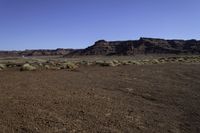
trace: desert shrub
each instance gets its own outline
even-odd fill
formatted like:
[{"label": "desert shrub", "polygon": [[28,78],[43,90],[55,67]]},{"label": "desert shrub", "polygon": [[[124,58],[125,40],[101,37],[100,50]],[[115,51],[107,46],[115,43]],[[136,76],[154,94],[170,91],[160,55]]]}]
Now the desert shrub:
[{"label": "desert shrub", "polygon": [[177,57],[168,57],[167,59],[171,62],[176,62],[177,61]]},{"label": "desert shrub", "polygon": [[55,62],[51,60],[47,60],[46,63],[52,65],[54,65],[55,67],[56,63]]},{"label": "desert shrub", "polygon": [[123,65],[128,65],[132,64],[131,61],[127,61],[125,60],[120,63]]},{"label": "desert shrub", "polygon": [[60,70],[62,68],[59,67],[53,66],[48,69],[52,70]]},{"label": "desert shrub", "polygon": [[61,67],[61,69],[76,69],[78,67],[75,63],[71,62],[65,62],[67,63],[63,63]]},{"label": "desert shrub", "polygon": [[6,68],[6,65],[2,64],[0,64],[0,69],[2,70]]},{"label": "desert shrub", "polygon": [[[34,62],[30,64],[33,65],[31,66],[38,68],[43,68],[43,64],[39,62]],[[31,63],[26,63],[29,64]]]},{"label": "desert shrub", "polygon": [[25,61],[24,62],[24,63],[29,64],[33,63],[33,61],[31,60],[27,60]]},{"label": "desert shrub", "polygon": [[50,69],[50,66],[49,65],[45,65],[44,68],[46,69]]},{"label": "desert shrub", "polygon": [[118,60],[114,60],[112,61],[114,64],[118,64],[120,62]]},{"label": "desert shrub", "polygon": [[43,64],[40,62],[39,62],[36,64],[40,67],[43,67]]},{"label": "desert shrub", "polygon": [[114,66],[118,66],[121,65],[120,61],[116,60],[111,61],[116,65]]},{"label": "desert shrub", "polygon": [[36,70],[36,67],[33,66],[27,63],[25,64],[21,67],[22,72],[23,71],[32,71]]},{"label": "desert shrub", "polygon": [[183,58],[178,58],[177,61],[180,62],[184,62],[186,60]]},{"label": "desert shrub", "polygon": [[148,59],[144,59],[143,62],[147,62],[147,63],[151,61]]},{"label": "desert shrub", "polygon": [[157,60],[161,63],[165,63],[170,61],[166,58],[160,58]]},{"label": "desert shrub", "polygon": [[138,65],[142,64],[138,61],[135,61],[133,60],[132,59],[131,64]]},{"label": "desert shrub", "polygon": [[44,59],[35,58],[34,61],[36,62],[45,63],[47,61]]},{"label": "desert shrub", "polygon": [[112,66],[113,67],[118,65],[116,64],[112,61],[95,61],[95,64],[101,66]]},{"label": "desert shrub", "polygon": [[86,65],[87,63],[87,61],[83,60],[78,63],[81,65]]},{"label": "desert shrub", "polygon": [[100,65],[103,66],[110,66],[113,67],[118,65],[116,64],[112,61],[106,61],[102,64]]},{"label": "desert shrub", "polygon": [[194,61],[199,62],[200,62],[200,58],[198,58]]},{"label": "desert shrub", "polygon": [[146,59],[145,59],[140,62],[143,64],[151,64],[152,62],[152,60]]},{"label": "desert shrub", "polygon": [[89,66],[92,65],[92,62],[87,61],[83,60],[83,61],[78,62],[78,64],[83,65]]},{"label": "desert shrub", "polygon": [[91,62],[87,62],[86,65],[89,66],[93,65],[95,63]]},{"label": "desert shrub", "polygon": [[97,61],[95,61],[96,66],[97,65],[101,65],[104,64],[105,61],[99,60]]},{"label": "desert shrub", "polygon": [[154,59],[150,62],[153,64],[159,64],[160,63],[158,59]]},{"label": "desert shrub", "polygon": [[48,70],[60,70],[62,68],[59,66],[51,66],[47,64],[43,66],[45,67],[44,68]]}]

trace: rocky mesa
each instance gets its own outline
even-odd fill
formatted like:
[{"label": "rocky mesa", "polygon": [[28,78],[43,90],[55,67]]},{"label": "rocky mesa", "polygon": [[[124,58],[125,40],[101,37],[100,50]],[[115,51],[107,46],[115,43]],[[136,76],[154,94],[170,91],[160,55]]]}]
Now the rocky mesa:
[{"label": "rocky mesa", "polygon": [[127,55],[146,54],[200,54],[200,41],[194,40],[167,40],[163,39],[147,38],[141,38],[138,40],[118,41],[110,41],[100,40],[96,42],[95,43],[95,44],[85,49],[80,50],[76,50],[68,54],[69,55],[117,55]]},{"label": "rocky mesa", "polygon": [[106,56],[115,55],[127,55],[148,54],[200,54],[200,41],[198,40],[170,40],[151,38],[141,38],[138,40],[118,41],[110,41],[100,40],[96,42],[95,43],[95,44],[84,49],[65,49],[61,48],[53,50],[35,50],[15,51],[0,51],[0,57],[5,56],[53,56],[57,55],[66,57],[75,56],[97,55],[102,55]]}]

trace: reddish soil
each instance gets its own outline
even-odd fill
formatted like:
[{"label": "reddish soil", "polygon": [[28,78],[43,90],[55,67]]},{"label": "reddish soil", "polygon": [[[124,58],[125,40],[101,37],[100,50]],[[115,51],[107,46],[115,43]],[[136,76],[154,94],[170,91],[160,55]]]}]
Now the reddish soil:
[{"label": "reddish soil", "polygon": [[51,71],[20,72],[15,70],[6,70],[0,72],[0,133],[6,133],[12,132],[21,133],[34,133],[55,132],[59,133],[72,132],[107,132],[154,133],[159,133],[163,132],[174,133],[200,133],[200,64],[166,64],[162,65],[153,65],[109,67],[103,67],[93,66],[80,68],[76,72],[63,70]]}]

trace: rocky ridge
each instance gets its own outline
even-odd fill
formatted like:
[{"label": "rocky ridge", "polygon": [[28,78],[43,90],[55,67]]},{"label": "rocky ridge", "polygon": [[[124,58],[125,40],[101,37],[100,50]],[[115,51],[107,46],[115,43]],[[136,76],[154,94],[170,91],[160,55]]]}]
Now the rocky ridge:
[{"label": "rocky ridge", "polygon": [[141,38],[138,40],[118,41],[110,41],[100,40],[96,42],[95,43],[95,44],[84,49],[64,49],[60,48],[55,50],[35,50],[15,51],[0,51],[0,57],[7,56],[53,56],[58,55],[66,57],[71,56],[76,56],[97,55],[102,55],[106,56],[113,55],[127,55],[148,54],[200,54],[200,41],[198,40],[170,40],[151,38]]},{"label": "rocky ridge", "polygon": [[200,54],[200,41],[194,40],[166,40],[162,39],[146,38],[140,38],[139,40],[121,41],[110,41],[100,40],[96,42],[95,43],[95,44],[85,49],[80,50],[76,50],[69,54],[70,55],[127,55],[146,54]]}]

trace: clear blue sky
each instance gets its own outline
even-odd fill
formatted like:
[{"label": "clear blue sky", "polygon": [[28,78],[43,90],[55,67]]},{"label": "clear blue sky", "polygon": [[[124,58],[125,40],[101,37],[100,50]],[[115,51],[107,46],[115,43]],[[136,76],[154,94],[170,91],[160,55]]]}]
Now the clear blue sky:
[{"label": "clear blue sky", "polygon": [[127,40],[137,39],[140,37],[146,37],[165,38],[170,39],[174,38],[181,39],[200,39],[200,0],[0,0],[0,50],[7,50],[40,49],[69,48],[83,48],[93,44],[97,40],[101,39],[110,40]]}]

